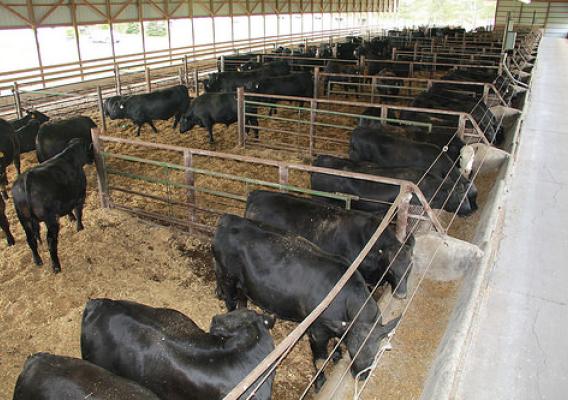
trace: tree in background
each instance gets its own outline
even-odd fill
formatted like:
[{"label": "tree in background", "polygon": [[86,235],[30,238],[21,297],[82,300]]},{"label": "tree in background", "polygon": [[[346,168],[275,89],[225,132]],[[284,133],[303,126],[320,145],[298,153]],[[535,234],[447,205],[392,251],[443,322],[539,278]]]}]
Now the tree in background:
[{"label": "tree in background", "polygon": [[400,0],[398,19],[399,23],[408,26],[417,25],[433,25],[440,26],[451,25],[462,26],[468,29],[472,29],[479,26],[484,26],[492,24],[496,6],[496,0]]}]

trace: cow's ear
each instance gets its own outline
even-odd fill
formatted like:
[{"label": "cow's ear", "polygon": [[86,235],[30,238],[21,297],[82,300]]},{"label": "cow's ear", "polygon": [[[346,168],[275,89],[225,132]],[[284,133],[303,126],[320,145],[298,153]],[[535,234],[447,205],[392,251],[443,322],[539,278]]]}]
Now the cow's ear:
[{"label": "cow's ear", "polygon": [[277,319],[273,316],[268,314],[263,314],[263,323],[267,329],[271,329],[274,327],[276,320]]},{"label": "cow's ear", "polygon": [[335,334],[339,336],[344,334],[347,330],[349,326],[349,322],[345,321],[326,321],[325,324],[327,328]]}]

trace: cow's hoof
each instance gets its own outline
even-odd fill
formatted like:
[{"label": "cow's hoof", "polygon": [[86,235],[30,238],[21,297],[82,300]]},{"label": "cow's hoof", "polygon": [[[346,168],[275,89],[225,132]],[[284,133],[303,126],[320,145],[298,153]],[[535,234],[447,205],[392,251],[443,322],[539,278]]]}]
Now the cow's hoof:
[{"label": "cow's hoof", "polygon": [[43,266],[43,262],[41,258],[35,258],[35,256],[33,260],[35,265],[39,267]]},{"label": "cow's hoof", "polygon": [[78,226],[77,227],[77,232],[79,232],[83,230],[84,230],[84,226],[82,225]]},{"label": "cow's hoof", "polygon": [[9,196],[8,196],[7,192],[3,191],[1,193],[2,197],[5,201],[9,200]]},{"label": "cow's hoof", "polygon": [[53,268],[53,272],[56,274],[60,273],[61,272],[61,268],[58,266],[54,266]]},{"label": "cow's hoof", "polygon": [[400,299],[400,300],[408,298],[407,297],[407,291],[405,290],[401,290],[400,288],[396,290],[393,295],[396,299]]},{"label": "cow's hoof", "polygon": [[15,245],[15,241],[13,237],[8,237],[7,240],[7,244],[9,247]]},{"label": "cow's hoof", "polygon": [[324,376],[323,371],[316,379],[314,385],[315,392],[318,393],[322,388],[326,381],[325,374]]}]

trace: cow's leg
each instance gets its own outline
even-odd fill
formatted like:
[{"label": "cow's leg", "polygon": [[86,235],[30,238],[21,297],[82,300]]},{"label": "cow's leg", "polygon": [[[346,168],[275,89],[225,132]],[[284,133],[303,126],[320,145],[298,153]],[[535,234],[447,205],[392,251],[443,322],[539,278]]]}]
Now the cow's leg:
[{"label": "cow's leg", "polygon": [[55,215],[47,217],[49,218],[46,220],[47,230],[47,240],[54,273],[59,273],[61,270],[60,263],[57,252],[58,252],[58,245],[59,223]]},{"label": "cow's leg", "polygon": [[11,246],[15,244],[15,240],[10,231],[10,228],[9,223],[7,219],[4,214],[4,210],[0,209],[0,227],[4,232],[6,236],[8,246]]},{"label": "cow's leg", "polygon": [[173,129],[175,129],[177,126],[181,117],[181,113],[179,112],[175,114],[174,119]]},{"label": "cow's leg", "polygon": [[39,236],[39,224],[37,220],[35,225],[31,218],[23,216],[18,209],[17,211],[16,209],[18,218],[25,232],[28,245],[32,251],[32,255],[34,263],[38,266],[43,265],[43,262],[38,252],[37,240]]},{"label": "cow's leg", "polygon": [[213,121],[209,120],[206,120],[204,124],[208,131],[208,134],[209,144],[213,144],[214,143],[213,130],[213,125],[214,125]]},{"label": "cow's leg", "polygon": [[[324,362],[328,356],[327,345],[330,339],[330,337],[325,328],[313,326],[309,330],[309,339],[311,350],[312,350],[313,364],[317,372],[322,368]],[[316,392],[319,392],[326,380],[326,379],[323,369],[316,379],[314,385]]]},{"label": "cow's leg", "polygon": [[216,289],[216,295],[219,299],[224,301],[228,311],[234,311],[237,307],[237,286],[235,280],[225,274],[223,267],[215,258],[214,262],[214,266],[217,284]]},{"label": "cow's leg", "polygon": [[157,134],[158,132],[158,131],[155,126],[154,127],[153,121],[149,121],[148,123],[151,127],[154,133]]},{"label": "cow's leg", "polygon": [[76,226],[77,232],[78,232],[84,229],[84,226],[82,222],[82,216],[84,204],[84,199],[79,202],[79,204],[74,208],[74,212],[76,219],[77,223]]},{"label": "cow's leg", "polygon": [[137,123],[137,132],[136,136],[139,137],[140,135],[141,129],[143,124],[141,124]]}]

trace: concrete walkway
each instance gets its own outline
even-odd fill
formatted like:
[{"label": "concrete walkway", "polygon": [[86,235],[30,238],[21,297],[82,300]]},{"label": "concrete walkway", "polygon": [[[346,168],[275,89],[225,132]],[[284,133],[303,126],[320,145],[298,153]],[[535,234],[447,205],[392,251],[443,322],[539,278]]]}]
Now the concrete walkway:
[{"label": "concrete walkway", "polygon": [[478,319],[478,327],[469,346],[455,394],[455,399],[474,400],[536,400],[540,399],[559,400],[568,399],[568,39],[544,38],[540,45],[538,67],[533,83],[532,97],[522,131],[521,143],[516,167],[506,202],[505,220],[501,245],[490,278]]}]

